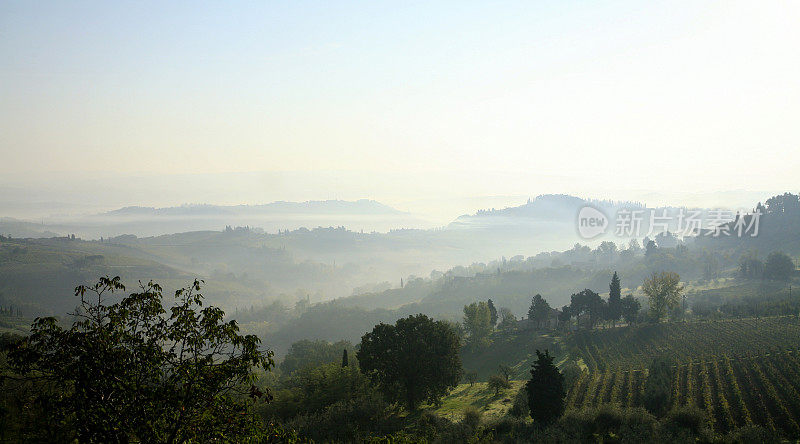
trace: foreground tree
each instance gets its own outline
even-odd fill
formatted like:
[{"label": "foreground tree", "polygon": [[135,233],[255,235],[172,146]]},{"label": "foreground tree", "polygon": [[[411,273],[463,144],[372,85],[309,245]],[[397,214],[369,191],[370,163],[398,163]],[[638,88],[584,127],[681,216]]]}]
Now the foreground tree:
[{"label": "foreground tree", "polygon": [[650,313],[653,319],[660,320],[666,315],[668,311],[677,307],[680,302],[684,288],[680,283],[680,276],[676,273],[668,272],[656,273],[654,272],[650,277],[645,279],[642,287],[643,291],[649,298]]},{"label": "foreground tree", "polygon": [[462,373],[460,354],[460,342],[457,334],[450,325],[442,321],[435,321],[422,314],[400,319],[393,325],[381,323],[362,337],[361,344],[356,356],[362,371],[374,381],[388,399],[404,403],[409,411],[414,411],[424,400],[438,405],[440,399],[459,383]]},{"label": "foreground tree", "polygon": [[531,378],[526,385],[530,414],[536,424],[548,425],[554,422],[563,414],[565,407],[564,399],[566,395],[564,388],[564,377],[553,363],[553,358],[546,349],[543,353],[536,349],[537,359],[531,370]]},{"label": "foreground tree", "polygon": [[254,432],[255,419],[250,413],[248,400],[252,398],[271,399],[252,384],[256,366],[268,371],[273,365],[272,352],[260,350],[258,337],[250,335],[242,336],[235,321],[223,322],[223,310],[211,306],[202,308],[201,280],[175,293],[177,303],[167,312],[163,306],[161,286],[150,282],[115,304],[107,305],[106,301],[114,292],[126,290],[118,278],[103,277],[94,287],[79,286],[74,291],[81,301],[70,329],[64,329],[55,318],[37,318],[31,328],[31,335],[9,353],[10,368],[24,377],[64,389],[56,399],[50,398],[42,401],[50,403],[49,413],[70,427],[76,440],[82,442],[170,442],[236,440]]}]

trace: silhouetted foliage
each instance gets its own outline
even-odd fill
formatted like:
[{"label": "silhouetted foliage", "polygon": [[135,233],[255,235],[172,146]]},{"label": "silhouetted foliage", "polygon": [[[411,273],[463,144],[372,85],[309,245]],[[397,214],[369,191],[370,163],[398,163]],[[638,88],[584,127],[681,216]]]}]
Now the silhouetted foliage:
[{"label": "silhouetted foliage", "polygon": [[546,349],[544,353],[536,350],[537,358],[531,369],[531,378],[526,385],[530,415],[537,424],[547,425],[553,423],[563,414],[565,407],[564,399],[566,395],[564,388],[564,377],[553,363],[553,358]]},{"label": "silhouetted foliage", "polygon": [[79,286],[74,290],[80,301],[75,321],[69,329],[63,329],[55,318],[37,318],[31,328],[31,335],[8,355],[12,370],[32,380],[48,381],[64,389],[58,397],[40,400],[49,404],[48,414],[69,425],[78,441],[95,442],[126,442],[130,440],[149,442],[170,442],[232,440],[254,433],[254,417],[249,412],[250,399],[268,400],[272,397],[251,384],[254,366],[268,370],[274,365],[271,352],[261,351],[258,337],[240,335],[236,321],[223,322],[223,311],[213,306],[202,307],[201,280],[175,293],[176,304],[167,311],[162,307],[162,288],[156,283],[140,284],[140,292],[131,294],[110,305],[105,302],[114,292],[126,290],[118,278],[103,277],[93,287]]},{"label": "silhouetted foliage", "polygon": [[621,297],[621,287],[620,280],[616,271],[615,270],[609,288],[609,294],[606,319],[613,323],[620,319],[622,314]]},{"label": "silhouetted foliage", "polygon": [[438,403],[440,398],[457,385],[461,377],[460,341],[455,331],[445,322],[432,320],[425,315],[420,314],[400,319],[393,325],[380,323],[370,332],[363,336],[357,356],[361,368],[380,388],[389,400],[403,402],[409,410],[414,411],[422,401]]},{"label": "silhouetted foliage", "polygon": [[537,329],[541,328],[542,324],[547,322],[550,316],[551,308],[549,304],[540,294],[535,294],[532,299],[531,305],[528,312],[529,320],[535,323]]},{"label": "silhouetted foliage", "polygon": [[498,320],[498,312],[494,305],[493,301],[490,299],[488,299],[487,303],[490,313],[490,324],[493,329],[496,324],[497,324]]}]

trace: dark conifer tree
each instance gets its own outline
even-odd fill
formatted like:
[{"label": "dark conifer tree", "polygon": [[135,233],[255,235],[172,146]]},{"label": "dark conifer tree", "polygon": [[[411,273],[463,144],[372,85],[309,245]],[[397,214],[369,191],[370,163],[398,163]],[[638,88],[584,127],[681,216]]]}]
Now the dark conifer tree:
[{"label": "dark conifer tree", "polygon": [[488,305],[490,312],[490,323],[493,329],[496,324],[497,324],[498,318],[498,313],[491,299],[488,300]]},{"label": "dark conifer tree", "polygon": [[616,271],[615,271],[612,278],[609,289],[608,309],[607,311],[608,317],[606,319],[614,323],[619,320],[621,316],[621,289],[620,280]]},{"label": "dark conifer tree", "polygon": [[526,387],[530,409],[530,414],[535,423],[545,426],[554,422],[563,414],[565,407],[564,377],[553,363],[553,358],[547,350],[543,353],[536,349],[537,359],[531,370],[531,379],[527,382]]}]

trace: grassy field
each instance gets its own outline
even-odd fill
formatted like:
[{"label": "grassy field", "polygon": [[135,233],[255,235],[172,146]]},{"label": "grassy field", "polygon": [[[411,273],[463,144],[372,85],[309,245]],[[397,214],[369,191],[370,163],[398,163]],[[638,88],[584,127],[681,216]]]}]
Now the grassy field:
[{"label": "grassy field", "polygon": [[461,419],[465,410],[471,407],[476,409],[482,413],[484,420],[502,417],[511,407],[517,391],[524,385],[525,381],[511,381],[511,388],[502,390],[496,395],[486,382],[477,382],[472,386],[468,384],[461,384],[442,400],[442,404],[438,408],[434,406],[429,406],[424,410],[428,410],[438,415],[456,421]]},{"label": "grassy field", "polygon": [[557,360],[563,356],[564,348],[560,337],[529,330],[521,330],[512,332],[495,332],[491,337],[492,345],[476,350],[465,349],[462,353],[463,368],[467,371],[476,371],[479,380],[486,380],[490,375],[498,373],[498,364],[508,365],[512,370],[511,379],[520,379],[527,378],[532,364],[536,357],[536,350],[549,350],[551,354],[557,356]]}]

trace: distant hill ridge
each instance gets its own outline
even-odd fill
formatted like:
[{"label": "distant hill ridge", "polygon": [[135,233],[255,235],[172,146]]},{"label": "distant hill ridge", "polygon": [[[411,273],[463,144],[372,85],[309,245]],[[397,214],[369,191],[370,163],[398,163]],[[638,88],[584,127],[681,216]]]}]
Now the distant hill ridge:
[{"label": "distant hill ridge", "polygon": [[473,214],[460,216],[457,220],[463,221],[476,218],[497,217],[513,217],[532,218],[548,220],[570,220],[582,206],[591,205],[607,209],[623,208],[640,209],[646,208],[643,203],[628,201],[617,201],[579,198],[575,196],[564,194],[542,194],[522,205],[500,209],[494,209],[480,210]]},{"label": "distant hill ridge", "polygon": [[279,201],[258,205],[230,205],[192,204],[170,207],[156,208],[152,207],[130,206],[103,213],[104,216],[179,216],[242,215],[303,213],[310,214],[403,214],[403,212],[373,200],[362,199],[354,201],[334,200],[297,202]]}]

